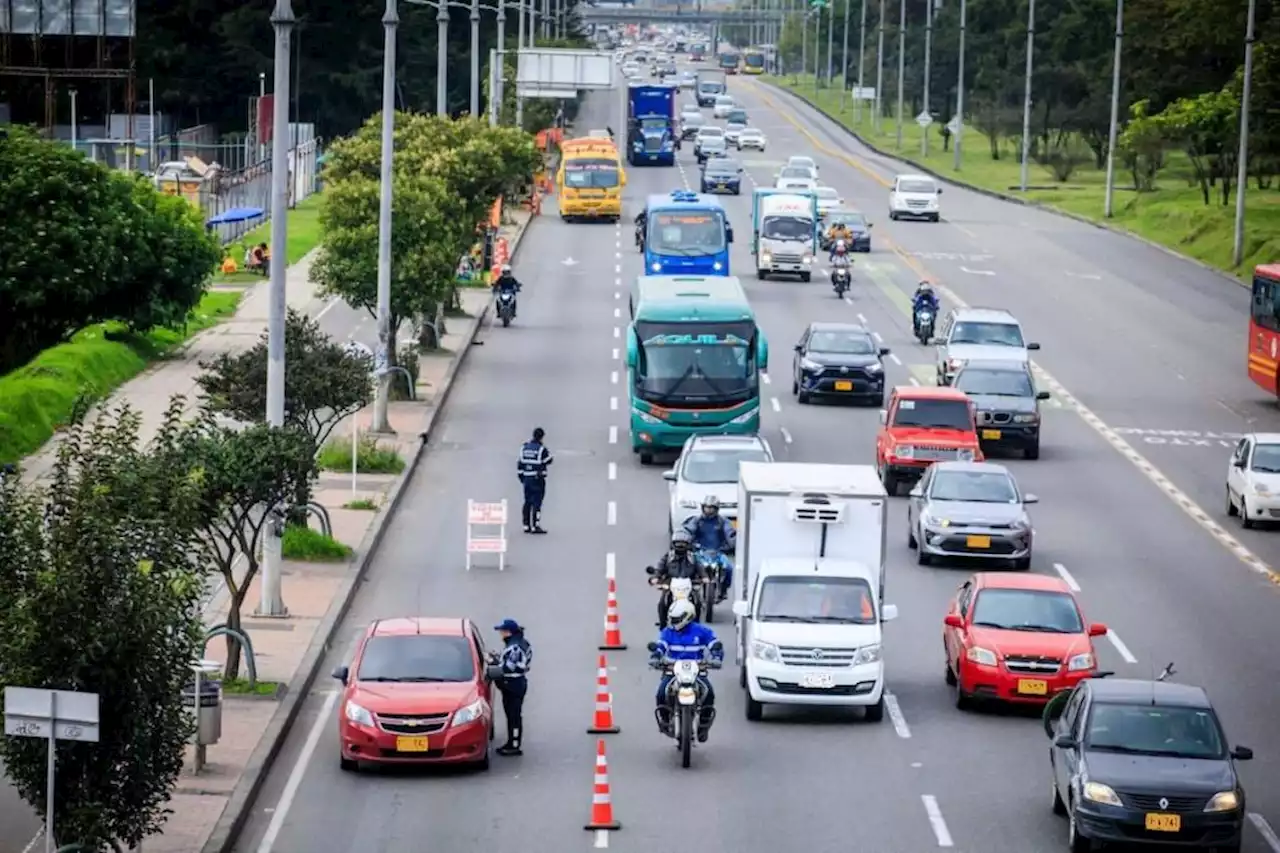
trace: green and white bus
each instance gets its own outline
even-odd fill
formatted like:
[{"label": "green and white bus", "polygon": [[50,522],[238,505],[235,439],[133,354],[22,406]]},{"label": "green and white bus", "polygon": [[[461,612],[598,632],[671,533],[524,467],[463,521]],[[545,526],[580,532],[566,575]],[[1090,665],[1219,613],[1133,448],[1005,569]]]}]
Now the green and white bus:
[{"label": "green and white bus", "polygon": [[630,296],[631,323],[628,329],[626,353],[632,448],[644,465],[652,464],[656,453],[679,450],[689,436],[697,434],[754,434],[760,430],[760,375],[768,365],[768,344],[737,276],[643,276],[635,279]]}]

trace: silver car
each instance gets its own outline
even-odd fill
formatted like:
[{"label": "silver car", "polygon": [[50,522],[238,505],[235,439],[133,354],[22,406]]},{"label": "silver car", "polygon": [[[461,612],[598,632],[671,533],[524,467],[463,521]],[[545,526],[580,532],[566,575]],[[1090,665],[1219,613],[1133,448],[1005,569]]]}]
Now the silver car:
[{"label": "silver car", "polygon": [[980,307],[952,308],[943,320],[933,341],[937,348],[936,380],[938,385],[950,385],[958,370],[970,361],[1011,361],[1029,364],[1029,352],[1039,350],[1040,344],[1026,341],[1020,324],[1016,318],[1006,310]]},{"label": "silver car", "polygon": [[1002,562],[1017,570],[1028,570],[1031,563],[1034,531],[1025,506],[1039,502],[1036,496],[1022,493],[1015,479],[1005,466],[988,462],[939,462],[932,465],[908,494],[908,546],[916,550],[921,566],[946,558],[970,558]]}]

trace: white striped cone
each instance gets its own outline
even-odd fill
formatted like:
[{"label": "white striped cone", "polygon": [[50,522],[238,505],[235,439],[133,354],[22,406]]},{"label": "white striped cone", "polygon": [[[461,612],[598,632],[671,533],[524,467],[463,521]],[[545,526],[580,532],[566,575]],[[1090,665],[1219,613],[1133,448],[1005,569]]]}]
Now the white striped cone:
[{"label": "white striped cone", "polygon": [[613,818],[604,738],[598,741],[590,822],[583,827],[587,830],[616,830],[621,828],[621,824]]},{"label": "white striped cone", "polygon": [[598,664],[597,685],[593,725],[586,731],[592,734],[607,734],[618,733],[621,728],[614,723],[612,704],[612,699],[608,684],[607,661],[605,655],[600,654]]},{"label": "white striped cone", "polygon": [[604,640],[598,648],[602,651],[617,650],[625,650],[628,646],[623,642],[620,630],[615,579],[610,578],[609,582],[605,616],[604,633]]}]

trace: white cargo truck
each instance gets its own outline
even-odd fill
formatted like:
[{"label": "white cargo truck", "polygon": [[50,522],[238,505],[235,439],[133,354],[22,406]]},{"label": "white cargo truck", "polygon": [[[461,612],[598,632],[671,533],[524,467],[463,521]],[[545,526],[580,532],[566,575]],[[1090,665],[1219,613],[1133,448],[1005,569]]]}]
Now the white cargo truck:
[{"label": "white cargo truck", "polygon": [[748,720],[760,720],[766,704],[864,707],[868,720],[883,719],[885,686],[881,623],[897,618],[897,607],[884,604],[887,495],[872,466],[824,464],[742,462],[739,475],[736,600],[734,606],[739,683],[747,692],[746,713]]}]

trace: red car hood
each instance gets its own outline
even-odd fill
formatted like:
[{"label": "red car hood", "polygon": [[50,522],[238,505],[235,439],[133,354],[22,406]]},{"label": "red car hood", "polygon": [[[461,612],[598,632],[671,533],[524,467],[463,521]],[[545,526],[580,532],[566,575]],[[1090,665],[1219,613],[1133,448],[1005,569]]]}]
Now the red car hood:
[{"label": "red car hood", "polygon": [[994,652],[1001,658],[1008,656],[1044,656],[1061,658],[1064,662],[1074,655],[1093,651],[1092,644],[1087,634],[1060,634],[1045,632],[1014,631],[975,627],[970,629],[970,638],[972,645],[984,647]]},{"label": "red car hood", "polygon": [[348,699],[375,713],[402,714],[437,714],[450,713],[473,701],[477,695],[476,686],[470,682],[423,683],[362,682],[355,685],[348,695]]},{"label": "red car hood", "polygon": [[947,445],[964,448],[975,447],[979,444],[975,433],[971,431],[947,429],[927,428],[898,426],[888,428],[887,432],[892,441],[896,443],[923,442],[940,445]]}]

